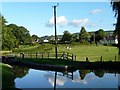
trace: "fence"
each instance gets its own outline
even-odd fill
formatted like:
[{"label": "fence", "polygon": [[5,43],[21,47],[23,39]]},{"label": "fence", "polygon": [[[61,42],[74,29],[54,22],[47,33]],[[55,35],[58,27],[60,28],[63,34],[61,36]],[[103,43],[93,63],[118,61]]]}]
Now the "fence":
[{"label": "fence", "polygon": [[[7,53],[3,55],[8,56],[9,56],[21,58],[30,58],[43,59],[55,59],[56,53],[44,52],[45,53],[40,52],[34,53],[27,52],[25,53]],[[69,60],[76,61],[76,55],[70,53],[66,53],[64,52],[62,53],[57,53],[57,58],[60,59]]]},{"label": "fence", "polygon": [[[101,56],[85,56],[77,57],[76,59],[76,55],[71,53],[67,53],[63,52],[64,53],[57,53],[57,58],[60,59],[68,60],[77,61],[75,60],[80,61],[93,62],[98,61],[102,62],[103,61],[118,61],[118,55],[113,55],[109,57]],[[5,53],[2,55],[9,56],[13,56],[14,57],[15,56],[21,58],[34,58],[38,59],[36,58],[43,59],[45,58],[46,59],[55,59],[56,54],[55,53],[47,52],[40,52],[34,53],[36,52],[31,53],[33,52],[18,53],[14,53],[10,52],[12,53]]]},{"label": "fence", "polygon": [[108,57],[104,56],[106,55],[100,56],[101,55],[97,56],[91,56],[87,55],[89,56],[85,56],[77,57],[78,62],[79,61],[83,61],[86,62],[84,61],[89,62],[105,62],[103,61],[107,62],[105,61],[110,61],[114,62],[119,61],[118,56],[119,55],[111,55]]}]

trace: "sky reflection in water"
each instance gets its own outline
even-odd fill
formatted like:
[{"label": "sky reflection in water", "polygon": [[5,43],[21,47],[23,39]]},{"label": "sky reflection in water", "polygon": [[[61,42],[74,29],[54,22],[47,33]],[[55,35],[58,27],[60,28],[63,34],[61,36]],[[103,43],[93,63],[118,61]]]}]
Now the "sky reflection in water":
[{"label": "sky reflection in water", "polygon": [[[103,77],[99,77],[95,75],[95,74],[91,72],[86,75],[84,79],[81,79],[80,74],[78,69],[77,71],[73,73],[73,79],[69,77],[66,76],[68,75],[63,76],[63,74],[59,72],[57,72],[56,87],[59,88],[117,88],[118,86],[118,75],[117,73],[115,77],[115,74],[105,73]],[[24,77],[20,78],[17,78],[13,81],[15,81],[15,86],[18,88],[53,88],[54,86],[55,72],[49,71],[44,71],[40,70],[30,69],[28,73]]]}]

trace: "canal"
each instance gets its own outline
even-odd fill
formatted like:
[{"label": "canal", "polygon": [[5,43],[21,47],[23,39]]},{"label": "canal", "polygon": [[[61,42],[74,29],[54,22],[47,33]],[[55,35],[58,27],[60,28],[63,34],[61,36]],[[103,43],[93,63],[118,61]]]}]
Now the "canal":
[{"label": "canal", "polygon": [[14,79],[14,84],[15,88],[20,88],[18,89],[27,88],[55,88],[53,89],[60,88],[110,88],[115,89],[117,90],[118,86],[119,79],[119,75],[118,71],[114,70],[103,70],[99,69],[95,70],[90,70],[80,69],[73,71],[60,71],[62,72],[47,70],[41,70],[29,68],[18,66],[13,66],[13,74],[15,78]]}]

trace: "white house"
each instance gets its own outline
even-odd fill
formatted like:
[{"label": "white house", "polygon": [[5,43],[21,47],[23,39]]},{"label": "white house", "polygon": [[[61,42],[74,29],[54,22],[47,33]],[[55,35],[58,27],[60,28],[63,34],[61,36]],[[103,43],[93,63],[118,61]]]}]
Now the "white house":
[{"label": "white house", "polygon": [[48,43],[49,41],[50,40],[44,39],[43,42]]},{"label": "white house", "polygon": [[110,35],[106,37],[100,41],[102,44],[118,44],[118,37],[116,36],[112,36]]}]

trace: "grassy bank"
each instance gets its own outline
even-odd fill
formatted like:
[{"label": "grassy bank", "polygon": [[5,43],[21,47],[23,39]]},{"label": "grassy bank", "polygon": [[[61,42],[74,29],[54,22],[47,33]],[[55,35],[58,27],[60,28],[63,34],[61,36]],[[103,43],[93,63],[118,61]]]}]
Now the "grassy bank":
[{"label": "grassy bank", "polygon": [[66,60],[58,59],[57,61],[54,59],[38,59],[34,58],[30,59],[32,58],[29,58],[25,59],[27,58],[23,59],[18,58],[18,60],[24,61],[27,62],[31,62],[35,63],[44,64],[57,65],[61,65],[59,66],[64,65],[62,66],[67,65],[75,65],[75,62],[73,62],[70,60]]},{"label": "grassy bank", "polygon": [[13,73],[12,68],[10,65],[6,64],[0,63],[0,69],[3,69],[1,71],[3,72],[1,73],[2,79],[2,87],[3,89],[8,88],[14,88],[14,73],[13,75],[12,71]]},{"label": "grassy bank", "polygon": [[[102,59],[105,61],[115,61],[115,55],[117,60],[118,56],[118,49],[117,47],[109,46],[104,46],[98,45],[100,46],[90,45],[83,45],[77,44],[79,45],[68,44],[64,44],[60,45],[59,43],[58,48],[58,52],[63,52],[72,53],[76,55],[77,56],[76,60],[77,58],[77,61],[85,61],[87,56],[89,60],[93,62],[96,61],[100,61],[102,55]],[[53,44],[40,44],[42,45],[30,46],[22,46],[18,49],[13,50],[14,53],[27,52],[31,52],[29,53],[34,52],[51,52],[51,53],[55,52],[55,49]],[[69,47],[69,49],[66,48]]]}]

